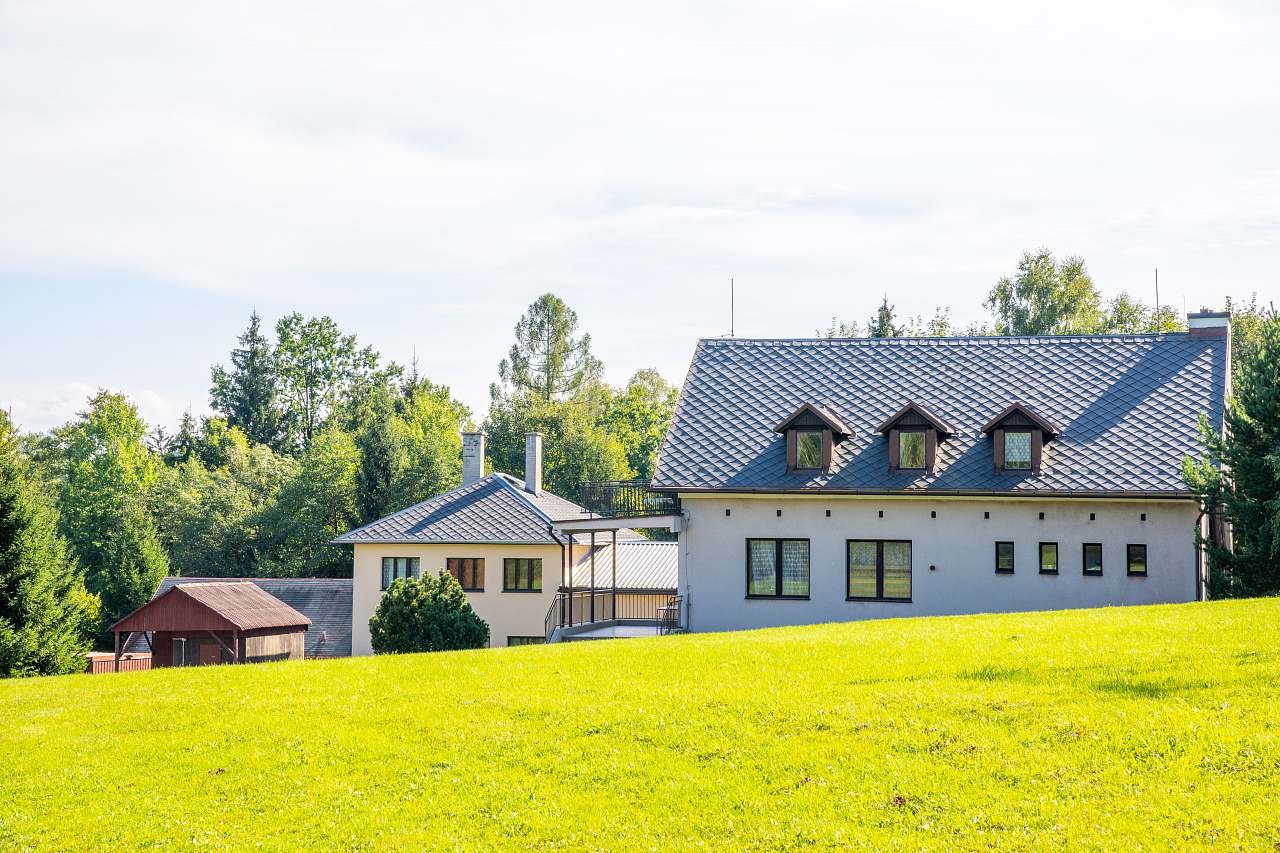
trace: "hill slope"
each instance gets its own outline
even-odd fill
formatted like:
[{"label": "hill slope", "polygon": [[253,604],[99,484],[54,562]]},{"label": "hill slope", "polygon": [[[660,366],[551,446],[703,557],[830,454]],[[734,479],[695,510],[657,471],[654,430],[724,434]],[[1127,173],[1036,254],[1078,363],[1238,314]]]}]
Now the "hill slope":
[{"label": "hill slope", "polygon": [[0,848],[171,845],[401,847],[565,846],[599,848],[671,846],[770,847],[799,845],[1018,848],[1033,846],[1268,846],[1280,840],[1280,813],[1273,800],[1280,781],[1280,599],[1161,607],[893,621],[461,653],[57,678],[0,684]]}]

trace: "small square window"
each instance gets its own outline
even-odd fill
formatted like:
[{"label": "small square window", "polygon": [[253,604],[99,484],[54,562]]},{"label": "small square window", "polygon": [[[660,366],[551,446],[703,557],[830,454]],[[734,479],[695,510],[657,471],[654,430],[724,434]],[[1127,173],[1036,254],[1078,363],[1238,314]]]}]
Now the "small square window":
[{"label": "small square window", "polygon": [[1144,544],[1129,544],[1127,547],[1127,573],[1131,576],[1147,576],[1147,546]]},{"label": "small square window", "polygon": [[918,430],[899,432],[899,469],[925,469],[925,432]]},{"label": "small square window", "polygon": [[1014,571],[1014,542],[995,542],[995,571],[998,573],[1005,573],[1012,574]]},{"label": "small square window", "polygon": [[1041,542],[1039,546],[1039,570],[1041,574],[1058,574],[1058,547],[1056,542]]},{"label": "small square window", "polygon": [[822,468],[822,432],[812,430],[796,431],[796,470],[813,470]]},{"label": "small square window", "polygon": [[1103,556],[1102,545],[1099,543],[1085,543],[1083,546],[1083,573],[1086,575],[1095,575],[1099,576],[1103,574]]},{"label": "small square window", "polygon": [[1005,431],[1004,436],[1004,468],[1008,470],[1029,470],[1031,466],[1031,433],[1027,431]]},{"label": "small square window", "polygon": [[382,561],[382,590],[388,589],[395,580],[406,578],[420,578],[420,563],[419,558],[393,557],[384,557]]}]

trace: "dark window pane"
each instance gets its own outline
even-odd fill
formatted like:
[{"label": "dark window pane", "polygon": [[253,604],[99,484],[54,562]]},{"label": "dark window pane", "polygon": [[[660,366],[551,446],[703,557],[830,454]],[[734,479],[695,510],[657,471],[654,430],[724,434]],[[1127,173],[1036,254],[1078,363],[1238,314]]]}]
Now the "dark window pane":
[{"label": "dark window pane", "polygon": [[817,431],[798,431],[797,436],[797,460],[796,465],[798,469],[817,469],[822,467],[822,433]]},{"label": "dark window pane", "polygon": [[850,541],[848,545],[848,597],[873,598],[877,596],[877,544],[872,541]]},{"label": "dark window pane", "polygon": [[1045,572],[1058,572],[1058,555],[1056,543],[1040,543],[1040,571]]},{"label": "dark window pane", "polygon": [[542,559],[535,559],[530,561],[531,569],[530,575],[531,581],[529,588],[532,591],[540,591],[542,588]]},{"label": "dark window pane", "polygon": [[784,540],[782,544],[782,596],[809,596],[809,542],[805,540]]},{"label": "dark window pane", "polygon": [[1010,542],[996,542],[996,570],[1002,572],[1014,572],[1014,543]]},{"label": "dark window pane", "polygon": [[394,578],[394,558],[383,557],[382,562],[382,587],[385,591],[390,586]]},{"label": "dark window pane", "polygon": [[1084,571],[1087,573],[1096,573],[1100,574],[1102,571],[1102,548],[1101,544],[1093,543],[1088,543],[1083,546],[1083,557]]},{"label": "dark window pane", "polygon": [[1146,548],[1146,544],[1132,544],[1127,546],[1127,551],[1128,573],[1145,575],[1147,571]]},{"label": "dark window pane", "polygon": [[899,437],[899,467],[906,469],[923,469],[925,465],[925,433],[921,431],[902,431]]},{"label": "dark window pane", "polygon": [[1012,469],[1019,470],[1031,468],[1031,436],[1029,431],[1006,431],[1004,435],[1005,453],[1004,465],[1006,469]]},{"label": "dark window pane", "polygon": [[775,540],[764,540],[754,539],[748,541],[748,595],[772,596],[777,594],[776,573],[776,547]]},{"label": "dark window pane", "polygon": [[884,597],[888,599],[911,599],[911,542],[884,542],[883,547],[883,560],[884,570],[883,589]]},{"label": "dark window pane", "polygon": [[508,636],[508,646],[520,646],[541,644],[545,643],[545,638],[541,636]]}]

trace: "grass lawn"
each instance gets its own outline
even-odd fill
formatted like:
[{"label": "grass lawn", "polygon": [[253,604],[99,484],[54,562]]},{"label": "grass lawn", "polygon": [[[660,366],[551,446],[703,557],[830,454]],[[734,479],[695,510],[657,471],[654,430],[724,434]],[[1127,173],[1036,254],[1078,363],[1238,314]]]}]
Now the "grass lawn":
[{"label": "grass lawn", "polygon": [[491,847],[626,848],[905,847],[914,848],[1273,848],[1280,843],[1280,599],[1140,608],[892,621],[443,654],[51,678],[0,683],[0,849],[184,847],[486,848]]}]

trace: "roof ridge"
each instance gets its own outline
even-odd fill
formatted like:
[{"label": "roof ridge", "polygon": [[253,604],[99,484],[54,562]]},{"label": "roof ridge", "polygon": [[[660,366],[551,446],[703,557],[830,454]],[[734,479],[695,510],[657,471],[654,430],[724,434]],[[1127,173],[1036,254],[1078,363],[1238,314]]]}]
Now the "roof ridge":
[{"label": "roof ridge", "polygon": [[735,337],[712,337],[699,339],[699,344],[731,345],[736,344],[796,344],[800,343],[880,345],[913,344],[937,342],[971,342],[1024,341],[1028,342],[1105,341],[1140,339],[1151,340],[1173,339],[1180,340],[1208,340],[1204,338],[1194,338],[1186,332],[1118,332],[1114,333],[1085,334],[1081,333],[1054,335],[955,335],[933,336],[863,337],[763,337],[757,338]]},{"label": "roof ridge", "polygon": [[417,509],[433,502],[456,496],[468,490],[474,489],[487,481],[497,479],[500,483],[502,477],[509,476],[498,472],[491,472],[472,483],[461,485],[379,518],[346,532],[334,539],[341,540],[359,533],[371,527]]}]

